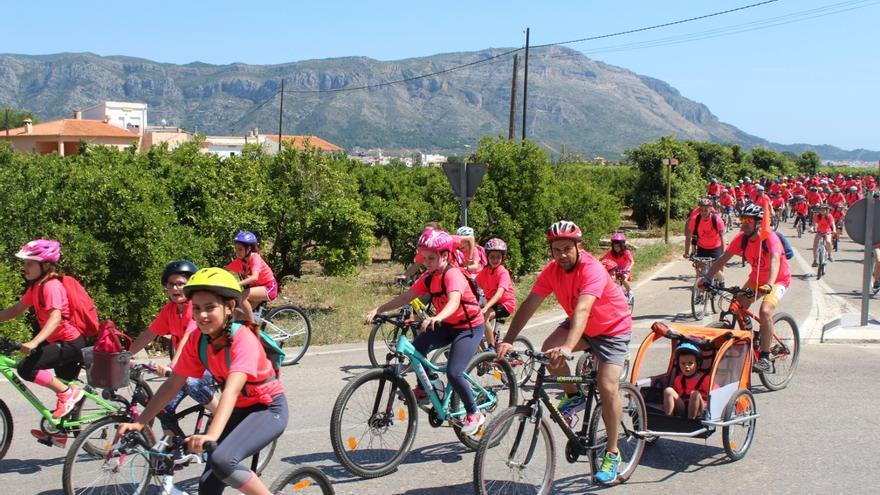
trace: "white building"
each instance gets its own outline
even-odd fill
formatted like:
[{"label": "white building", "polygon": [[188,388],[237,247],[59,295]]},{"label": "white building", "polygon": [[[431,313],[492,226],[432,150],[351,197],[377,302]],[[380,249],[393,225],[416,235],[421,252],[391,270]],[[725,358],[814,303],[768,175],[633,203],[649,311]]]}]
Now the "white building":
[{"label": "white building", "polygon": [[120,128],[142,135],[147,124],[147,104],[143,103],[123,102],[106,101],[102,103],[82,110],[82,118],[85,120],[96,120],[103,121]]}]

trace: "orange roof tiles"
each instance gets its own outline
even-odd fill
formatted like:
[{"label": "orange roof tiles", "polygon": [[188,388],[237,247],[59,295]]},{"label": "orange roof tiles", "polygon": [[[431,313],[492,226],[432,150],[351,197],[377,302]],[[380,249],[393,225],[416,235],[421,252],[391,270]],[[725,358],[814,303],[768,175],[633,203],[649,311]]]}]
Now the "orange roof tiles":
[{"label": "orange roof tiles", "polygon": [[[340,147],[323,139],[313,135],[282,135],[282,140],[287,143],[292,144],[295,148],[304,149],[307,140],[310,146],[316,148],[329,152],[336,152],[344,150]],[[278,141],[278,135],[265,134],[266,137],[276,142]]]},{"label": "orange roof tiles", "polygon": [[26,133],[24,127],[12,129],[9,132],[11,138],[22,136],[50,136],[81,137],[112,137],[138,139],[138,134],[132,132],[101,121],[91,120],[65,119],[62,119],[43,123],[34,124],[30,133]]}]

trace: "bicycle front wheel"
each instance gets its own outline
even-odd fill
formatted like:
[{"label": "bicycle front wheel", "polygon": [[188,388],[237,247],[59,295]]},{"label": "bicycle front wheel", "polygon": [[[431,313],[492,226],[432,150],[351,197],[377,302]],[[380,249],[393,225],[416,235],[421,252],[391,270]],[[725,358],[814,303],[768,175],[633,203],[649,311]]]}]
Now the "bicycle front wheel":
[{"label": "bicycle front wheel", "polygon": [[367,342],[368,355],[370,362],[373,367],[380,367],[385,364],[387,355],[395,350],[397,340],[402,333],[402,330],[391,322],[386,321],[373,323]]},{"label": "bicycle front wheel", "polygon": [[478,445],[474,461],[474,488],[476,493],[483,495],[518,493],[542,495],[551,493],[553,483],[556,457],[553,436],[545,416],[541,416],[539,420],[534,417],[532,409],[528,407],[511,407],[502,412],[490,423]]},{"label": "bicycle front wheel", "polygon": [[281,365],[287,366],[294,364],[300,360],[306,352],[310,344],[312,333],[311,325],[308,317],[303,310],[293,305],[284,305],[273,308],[264,319],[266,323],[265,330],[285,352],[285,358]]},{"label": "bicycle front wheel", "polygon": [[[116,453],[109,456],[119,424],[130,420],[122,415],[103,419],[82,430],[70,447],[65,457],[62,476],[65,495],[95,494],[120,494],[157,495],[161,493],[160,487],[153,484],[154,480],[153,475],[154,462],[147,451],[140,447],[128,448],[125,454]],[[152,431],[147,427],[141,431],[150,446],[155,443]],[[95,455],[91,446],[100,446],[101,455]]]},{"label": "bicycle front wheel", "polygon": [[692,314],[695,320],[700,320],[706,315],[707,297],[707,292],[701,289],[694,284],[691,290],[691,302]]},{"label": "bicycle front wheel", "polygon": [[[621,463],[618,469],[618,482],[624,482],[632,475],[638,465],[645,448],[645,439],[638,437],[634,432],[646,430],[646,410],[643,398],[640,393],[633,385],[622,382],[619,386],[619,394],[622,405],[621,423],[617,426],[617,440],[618,450],[621,457]],[[592,416],[588,432],[589,444],[594,447],[590,452],[590,462],[594,475],[599,469],[605,454],[608,437],[608,432],[601,413],[601,402],[597,401],[596,408]]]},{"label": "bicycle front wheel", "polygon": [[369,370],[357,376],[343,388],[333,408],[330,427],[331,443],[336,456],[349,472],[364,478],[373,478],[390,474],[402,462],[412,447],[417,428],[417,406],[415,396],[406,381],[384,368]]},{"label": "bicycle front wheel", "polygon": [[6,404],[0,399],[0,459],[3,459],[9,448],[11,443],[13,432],[13,425],[12,416]]},{"label": "bicycle front wheel", "polygon": [[287,471],[274,481],[270,489],[273,494],[296,495],[315,495],[319,494],[328,495],[334,495],[334,490],[331,482],[327,476],[321,471],[314,467],[296,467]]},{"label": "bicycle front wheel", "polygon": [[[518,391],[517,378],[510,365],[506,360],[497,361],[497,354],[493,351],[486,351],[474,357],[466,368],[466,372],[474,382],[470,384],[478,410],[486,416],[486,425],[498,413],[509,407],[517,406]],[[461,423],[464,419],[466,412],[461,398],[454,391],[450,406],[450,413],[457,416],[453,424],[453,428],[460,441],[471,450],[477,450],[480,434],[472,436],[461,432]]]},{"label": "bicycle front wheel", "polygon": [[792,316],[786,313],[776,313],[774,317],[774,335],[771,347],[771,358],[772,368],[770,372],[759,373],[759,378],[762,384],[768,389],[774,391],[785,388],[792,378],[797,366],[799,358],[799,330],[796,322]]},{"label": "bicycle front wheel", "polygon": [[534,347],[530,340],[521,336],[516,338],[513,344],[513,349],[519,352],[518,358],[507,357],[507,361],[511,366],[517,378],[517,384],[521,387],[529,382],[535,370],[535,364],[534,359],[525,354],[525,351],[534,351]]}]

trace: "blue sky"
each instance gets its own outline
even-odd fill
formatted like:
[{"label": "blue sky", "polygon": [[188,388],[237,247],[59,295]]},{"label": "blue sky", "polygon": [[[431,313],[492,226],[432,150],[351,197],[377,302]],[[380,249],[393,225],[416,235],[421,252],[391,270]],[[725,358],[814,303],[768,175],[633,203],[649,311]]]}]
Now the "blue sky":
[{"label": "blue sky", "polygon": [[[5,36],[0,52],[26,54],[90,51],[101,55],[126,55],[173,63],[193,62],[270,64],[329,57],[362,56],[388,60],[494,47],[523,46],[525,27],[531,27],[531,44],[549,43],[623,31],[747,5],[760,0],[686,1],[682,0],[458,2],[348,1],[303,2],[268,0],[257,2],[157,0],[149,3],[109,1],[61,2],[18,2],[4,26]],[[707,105],[720,119],[753,134],[781,143],[831,144],[846,148],[880,149],[880,134],[876,130],[880,107],[877,88],[880,77],[880,42],[875,35],[880,14],[880,0],[782,0],[760,7],[677,26],[603,40],[569,45],[593,58],[669,82],[685,96]],[[688,42],[645,47],[649,41],[737,26],[744,30],[759,26],[753,23],[782,16],[783,25]],[[814,12],[813,18],[795,22],[791,14],[835,5],[835,9]],[[830,15],[822,15],[847,8],[854,9]],[[636,49],[621,49],[635,42]]]}]

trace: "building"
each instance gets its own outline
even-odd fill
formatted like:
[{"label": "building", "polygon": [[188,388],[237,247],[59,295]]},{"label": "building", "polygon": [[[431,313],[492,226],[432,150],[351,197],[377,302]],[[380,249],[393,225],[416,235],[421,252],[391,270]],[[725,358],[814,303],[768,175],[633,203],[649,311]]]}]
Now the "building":
[{"label": "building", "polygon": [[177,127],[158,127],[148,126],[144,131],[142,139],[142,149],[147,150],[153,146],[160,145],[166,142],[169,150],[173,150],[184,143],[193,139],[194,134]]},{"label": "building", "polygon": [[136,133],[142,135],[147,125],[147,104],[143,103],[123,102],[106,101],[100,104],[87,108],[82,111],[82,118],[86,120],[94,120],[107,122],[117,127],[131,131]]},{"label": "building", "polygon": [[[206,153],[214,153],[224,158],[241,154],[244,146],[256,144],[260,145],[264,152],[270,154],[276,153],[278,149],[278,135],[262,135],[256,127],[244,136],[206,136],[201,145],[201,152]],[[282,140],[286,145],[290,145],[298,149],[305,149],[306,145],[330,153],[342,151],[341,147],[313,135],[302,136],[294,135],[282,135]]]},{"label": "building", "polygon": [[[314,135],[282,135],[281,138],[284,143],[292,146],[297,149],[302,150],[307,146],[321,150],[327,153],[334,153],[343,151],[342,148],[319,137]],[[266,134],[265,138],[275,143],[277,151],[278,135]],[[252,133],[257,131],[255,129]]]},{"label": "building", "polygon": [[89,120],[83,120],[81,112],[75,112],[73,119],[62,119],[33,125],[30,119],[25,120],[23,127],[12,129],[5,135],[0,134],[0,138],[11,142],[14,149],[19,152],[26,153],[34,152],[41,154],[48,154],[54,152],[62,156],[75,155],[79,150],[81,141],[91,144],[110,146],[124,149],[133,144],[140,145],[140,137],[137,133],[115,126],[103,121]]}]

